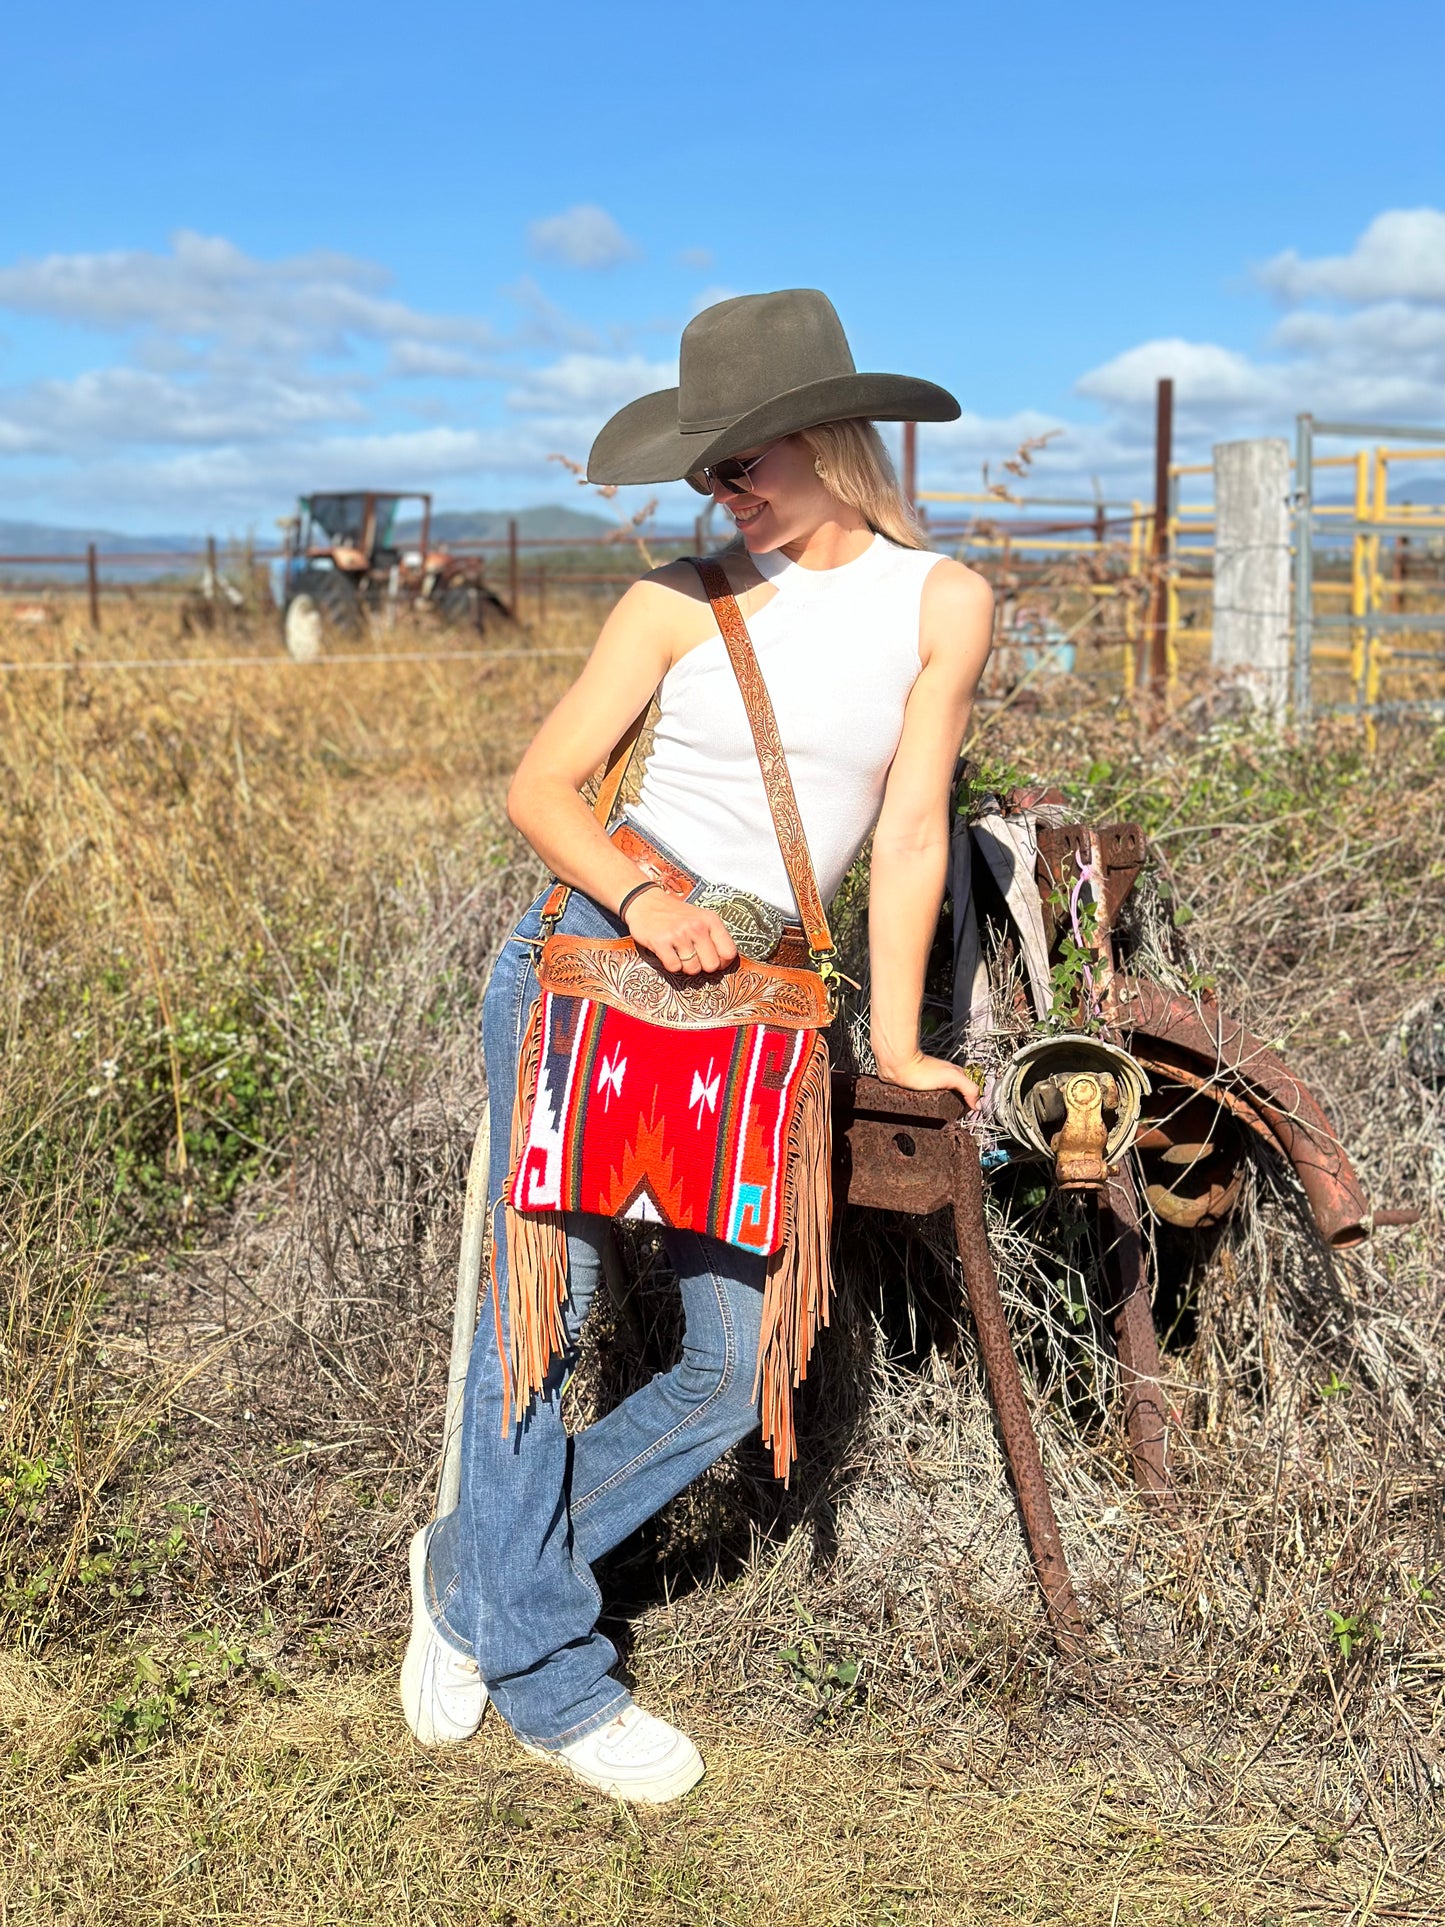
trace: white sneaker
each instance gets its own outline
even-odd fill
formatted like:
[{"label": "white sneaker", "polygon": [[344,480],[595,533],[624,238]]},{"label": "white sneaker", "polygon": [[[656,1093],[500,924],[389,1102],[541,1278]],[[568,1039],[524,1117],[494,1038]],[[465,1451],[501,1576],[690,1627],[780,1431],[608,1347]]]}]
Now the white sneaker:
[{"label": "white sneaker", "polygon": [[426,1550],[432,1527],[424,1527],[413,1537],[408,1551],[412,1606],[412,1631],[400,1674],[400,1696],[406,1722],[420,1744],[430,1747],[461,1743],[476,1732],[485,1711],[488,1696],[475,1659],[451,1645],[437,1633],[426,1608]]},{"label": "white sneaker", "polygon": [[705,1765],[694,1743],[683,1733],[631,1703],[606,1726],[560,1749],[545,1749],[523,1743],[526,1751],[544,1760],[554,1760],[566,1765],[579,1780],[605,1794],[636,1802],[659,1804],[675,1799],[692,1787],[703,1775]]}]

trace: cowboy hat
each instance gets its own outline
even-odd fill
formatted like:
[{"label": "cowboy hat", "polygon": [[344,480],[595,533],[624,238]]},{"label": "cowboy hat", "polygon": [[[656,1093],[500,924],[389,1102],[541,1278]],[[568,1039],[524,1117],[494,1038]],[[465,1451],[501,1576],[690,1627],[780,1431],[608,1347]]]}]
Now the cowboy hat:
[{"label": "cowboy hat", "polygon": [[921,379],[882,373],[858,373],[839,319],[829,299],[817,289],[796,289],[730,298],[704,310],[689,323],[681,338],[680,386],[645,395],[619,410],[600,431],[589,454],[587,477],[594,484],[634,484],[676,481],[737,453],[827,421],[846,419],[949,421],[961,415],[960,403],[943,388]]}]

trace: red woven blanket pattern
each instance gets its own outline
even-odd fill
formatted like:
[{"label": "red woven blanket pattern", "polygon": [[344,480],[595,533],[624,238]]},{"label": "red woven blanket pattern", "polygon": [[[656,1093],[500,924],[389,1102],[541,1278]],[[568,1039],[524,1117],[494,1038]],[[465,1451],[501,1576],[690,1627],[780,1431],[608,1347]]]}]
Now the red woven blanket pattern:
[{"label": "red woven blanket pattern", "polygon": [[592,1001],[542,993],[541,1057],[536,1099],[510,1185],[510,1203],[523,1212],[574,1210],[656,1222],[706,1233],[766,1256],[784,1241],[784,1178],[789,1131],[814,1032],[755,1026],[673,1032]]}]

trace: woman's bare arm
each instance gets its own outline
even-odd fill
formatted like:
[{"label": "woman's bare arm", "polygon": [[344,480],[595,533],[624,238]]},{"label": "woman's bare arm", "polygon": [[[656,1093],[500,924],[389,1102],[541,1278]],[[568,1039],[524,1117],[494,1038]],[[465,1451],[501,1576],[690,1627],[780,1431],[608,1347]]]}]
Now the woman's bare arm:
[{"label": "woman's bare arm", "polygon": [[[651,697],[674,660],[711,630],[713,620],[690,567],[672,564],[631,587],[609,617],[580,676],[549,715],[523,757],[510,786],[506,803],[511,820],[556,875],[611,911],[643,879],[643,872],[611,843],[580,791]],[[693,974],[729,963],[737,950],[719,918],[657,888],[635,897],[625,916],[630,933],[667,967]]]},{"label": "woman's bare arm", "polygon": [[983,578],[961,565],[947,560],[933,567],[925,582],[920,625],[921,670],[910,695],[902,734],[890,771],[872,850],[870,897],[871,1038],[880,1076],[913,1089],[956,1088],[972,1106],[978,1091],[959,1066],[922,1053],[919,1030],[926,963],[946,885],[951,825],[949,811],[951,784],[977,684],[992,643],[993,592]]}]

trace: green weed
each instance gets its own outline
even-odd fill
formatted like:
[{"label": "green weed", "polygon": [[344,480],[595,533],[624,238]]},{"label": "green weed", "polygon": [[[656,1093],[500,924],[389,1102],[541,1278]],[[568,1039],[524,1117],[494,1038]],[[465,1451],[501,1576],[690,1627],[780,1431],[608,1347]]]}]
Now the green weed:
[{"label": "green weed", "polygon": [[1357,1650],[1380,1636],[1381,1627],[1362,1613],[1345,1614],[1333,1609],[1326,1609],[1329,1636],[1333,1641],[1342,1660],[1348,1663]]}]

